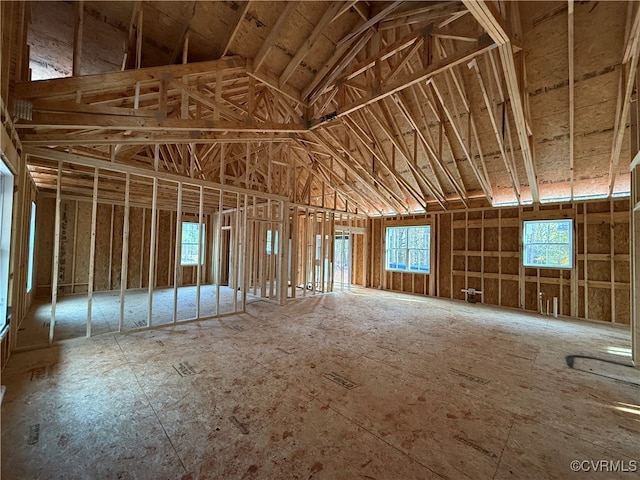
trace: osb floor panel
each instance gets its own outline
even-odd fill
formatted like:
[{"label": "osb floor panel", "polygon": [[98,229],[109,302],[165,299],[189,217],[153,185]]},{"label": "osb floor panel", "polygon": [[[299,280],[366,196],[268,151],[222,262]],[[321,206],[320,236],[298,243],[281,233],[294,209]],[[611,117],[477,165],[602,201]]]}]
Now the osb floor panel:
[{"label": "osb floor panel", "polygon": [[[156,330],[72,340],[49,348],[13,355],[1,378],[7,388],[2,409],[2,478],[11,479],[440,479],[638,478],[628,471],[640,457],[640,371],[629,366],[630,335],[626,329],[451,301],[361,289],[305,298],[280,306],[261,301],[250,303],[246,313]],[[572,472],[570,465],[573,460],[618,462],[618,472]]]},{"label": "osb floor panel", "polygon": [[[87,326],[88,296],[81,294],[59,297],[56,306],[56,321],[54,331],[54,341],[86,336]],[[51,303],[49,299],[37,298],[33,303],[21,325],[18,332],[18,348],[48,344],[51,313]],[[120,291],[108,291],[94,293],[92,301],[92,336],[118,331],[120,322]],[[218,305],[218,315],[225,315],[241,309],[241,294],[237,294],[235,308],[233,301],[234,289],[224,286],[220,286],[220,298],[216,301],[217,288],[212,285],[202,285],[200,293],[200,317],[216,317],[216,305]],[[124,306],[123,331],[146,327],[149,307],[148,290],[144,289],[125,290]],[[173,322],[174,288],[160,288],[153,291],[152,300],[152,324],[156,326]],[[197,290],[195,286],[178,287],[176,307],[176,322],[185,321],[196,318],[197,306]],[[255,300],[255,296],[247,295],[248,301]]]}]

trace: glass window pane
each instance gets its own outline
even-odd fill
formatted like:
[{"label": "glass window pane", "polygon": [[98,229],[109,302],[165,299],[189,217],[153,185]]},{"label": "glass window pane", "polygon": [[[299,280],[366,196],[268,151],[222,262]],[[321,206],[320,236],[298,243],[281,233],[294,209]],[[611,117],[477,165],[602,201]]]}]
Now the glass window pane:
[{"label": "glass window pane", "polygon": [[430,226],[408,226],[406,227],[388,227],[386,230],[386,256],[385,265],[387,270],[392,270],[411,271],[425,273],[429,273],[429,263],[430,259],[429,255],[430,243]]},{"label": "glass window pane", "polygon": [[559,268],[571,268],[573,252],[572,237],[573,227],[572,220],[563,219],[559,220],[525,221],[523,227],[523,243],[524,245],[523,266]]},{"label": "glass window pane", "polygon": [[[198,246],[200,242],[200,224],[192,222],[183,222],[181,230],[182,235],[181,242],[181,265],[198,265]],[[200,250],[200,264],[204,264],[206,239],[205,238],[205,225],[202,223],[202,247]]]}]

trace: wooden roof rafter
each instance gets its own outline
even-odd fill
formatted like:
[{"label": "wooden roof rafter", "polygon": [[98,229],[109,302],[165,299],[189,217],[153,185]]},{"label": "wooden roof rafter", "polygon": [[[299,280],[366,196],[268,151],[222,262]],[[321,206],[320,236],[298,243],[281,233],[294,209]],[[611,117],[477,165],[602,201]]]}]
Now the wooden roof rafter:
[{"label": "wooden roof rafter", "polygon": [[388,30],[435,20],[435,19],[444,18],[448,19],[454,16],[458,18],[468,12],[461,3],[455,2],[443,2],[426,6],[422,5],[410,10],[401,11],[392,13],[379,23],[379,30]]},{"label": "wooden roof rafter", "polygon": [[276,41],[282,30],[286,25],[287,21],[297,7],[299,3],[298,1],[287,1],[284,9],[281,13],[262,44],[258,52],[253,59],[252,68],[256,71],[260,68],[267,54]]},{"label": "wooden roof rafter", "polygon": [[612,150],[609,171],[609,196],[613,193],[622,147],[627,122],[635,79],[640,57],[640,8],[636,8],[630,32],[625,43],[622,59],[624,65],[628,65],[628,68],[623,70],[621,77],[620,88],[618,94],[618,107],[616,113],[614,128],[614,139],[612,145]]},{"label": "wooden roof rafter", "polygon": [[[439,91],[436,86],[436,80],[433,78],[429,80],[444,112],[453,130],[459,145],[489,203],[493,202],[493,196],[490,183],[483,175],[475,164],[472,154],[463,137],[463,133],[459,120],[458,114],[453,115],[447,107]],[[477,131],[475,125],[475,121],[473,117],[462,81],[456,74],[457,66],[450,69],[443,75],[446,83],[449,94],[449,98],[453,106],[453,112],[459,112],[464,111],[467,115],[469,120],[467,138],[471,137],[473,133]],[[446,58],[446,52],[442,46],[440,41],[436,38],[435,42],[437,46],[441,47],[440,52],[441,58]],[[456,92],[463,102],[463,111],[458,107],[456,99]],[[475,139],[479,151],[481,151],[480,142],[476,135]],[[452,78],[455,88],[450,83]]]},{"label": "wooden roof rafter", "polygon": [[328,88],[329,88],[351,62],[360,52],[374,35],[375,31],[369,28],[358,37],[354,37],[337,48],[333,56],[318,73],[314,79],[302,92],[303,97],[308,99],[309,104],[315,103],[320,95]]},{"label": "wooden roof rafter", "polygon": [[[398,94],[394,95],[396,104],[399,110],[415,130],[420,141],[419,145],[423,148],[425,155],[429,160],[434,176],[437,181],[434,165],[437,165],[462,202],[466,205],[467,202],[464,188],[449,170],[446,165],[443,158],[441,149],[437,149],[428,123],[421,127],[417,120],[416,116],[410,110],[407,103],[403,98],[403,92],[398,92]],[[438,124],[442,126],[442,121],[438,113],[429,97],[429,92],[420,84],[408,89],[414,93],[414,103],[421,109],[421,104],[418,100],[417,94],[414,88],[418,88],[432,111]],[[455,162],[455,156],[452,150],[453,164],[459,178],[460,173]],[[448,137],[443,128],[440,135],[449,143]],[[441,184],[439,184],[439,189],[442,194],[441,201],[444,201],[444,192]],[[427,119],[425,112],[421,111],[421,117]]]},{"label": "wooden roof rafter", "polygon": [[398,8],[404,2],[400,0],[401,1],[395,1],[388,5],[381,11],[364,23],[356,28],[337,43],[337,47],[349,42],[353,38],[358,36],[381,21],[385,18],[392,12]]},{"label": "wooden roof rafter", "polygon": [[239,13],[234,23],[231,31],[226,41],[225,46],[220,56],[223,57],[227,55],[239,29],[241,24],[244,20],[250,6],[252,0],[245,0],[243,7],[239,11]]},{"label": "wooden roof rafter", "polygon": [[329,141],[325,140],[316,132],[309,132],[307,135],[318,142],[327,152],[329,152],[339,165],[347,172],[356,179],[383,205],[388,208],[390,212],[397,213],[404,210],[404,205],[394,205],[392,200],[387,199],[377,188],[375,179],[372,179],[368,173],[359,163],[355,164],[343,158],[343,156]]},{"label": "wooden roof rafter", "polygon": [[524,164],[533,202],[537,203],[540,201],[535,164],[531,149],[527,124],[518,77],[514,60],[512,41],[507,31],[506,23],[489,3],[484,0],[462,0],[479,23],[489,34],[498,46],[508,93],[511,100],[510,102]]},{"label": "wooden roof rafter", "polygon": [[295,70],[303,59],[309,52],[312,48],[317,38],[323,33],[326,28],[332,21],[343,5],[342,1],[333,1],[330,5],[324,12],[321,18],[315,25],[312,31],[304,41],[302,45],[297,48],[295,54],[288,63],[279,77],[278,83],[280,88],[284,86],[293,74]]},{"label": "wooden roof rafter", "polygon": [[[323,181],[340,196],[345,204],[350,203],[366,212],[373,210],[381,213],[383,212],[373,205],[368,198],[358,191],[352,186],[345,183],[344,185],[351,187],[353,191],[348,191],[341,185],[337,182],[345,182],[345,180],[340,178],[335,170],[327,167],[315,157],[314,153],[307,150],[306,145],[298,140],[297,144],[300,145],[301,149],[307,153],[309,161],[316,166],[315,171],[311,166],[306,164],[305,160],[296,152],[295,159],[300,166]],[[335,177],[335,182],[331,177]],[[355,194],[358,198],[354,198]]]},{"label": "wooden roof rafter", "polygon": [[[421,190],[425,198],[429,195],[433,197],[440,206],[444,208],[445,199],[441,192],[441,185],[436,186],[427,176],[418,162],[418,156],[417,145],[414,145],[414,153],[412,158],[406,149],[397,148],[392,139],[394,146],[402,155],[417,184]],[[421,133],[409,113],[405,117],[409,123],[414,132],[414,143],[418,140],[423,140],[420,138]],[[376,116],[372,116],[380,125],[388,136],[390,135],[387,130],[387,127],[382,124],[382,120]],[[400,108],[401,102],[395,94],[392,98],[395,104]]]},{"label": "wooden roof rafter", "polygon": [[[453,187],[453,178],[442,160],[440,151],[436,151],[435,144],[429,125],[427,114],[418,98],[417,90],[424,92],[423,84],[412,87],[405,91],[393,95],[392,97],[402,115],[406,118],[413,127],[420,141],[418,144],[422,150],[432,173],[432,178],[428,178],[425,173],[425,181],[428,181],[436,197],[440,198],[440,202],[446,202],[445,198],[443,185],[438,175],[437,170],[441,172]],[[417,111],[417,115],[413,113],[408,105],[407,97],[409,92],[413,98],[413,103]],[[427,98],[426,91],[422,98]],[[419,121],[420,118],[424,119],[424,122]]]},{"label": "wooden roof rafter", "polygon": [[[375,162],[385,154],[383,152],[372,155],[371,150],[354,132],[345,122],[343,117],[340,127],[344,133],[345,141],[345,148],[349,150],[350,156],[368,171],[373,179],[379,184],[384,185],[385,190],[392,193],[397,200],[403,201],[408,205],[407,198],[413,198],[419,204],[423,201],[415,198],[412,192],[410,191],[411,187],[402,176],[393,172],[386,168],[386,160],[379,163]],[[355,148],[361,159],[356,160],[353,150]]]},{"label": "wooden roof rafter", "polygon": [[480,87],[483,99],[485,103],[486,109],[499,150],[502,159],[509,176],[514,194],[518,203],[520,203],[521,199],[519,185],[507,157],[504,142],[498,128],[497,119],[495,118],[494,107],[488,95],[484,80],[480,71],[477,61],[475,59],[468,63],[468,68],[473,70],[475,74]]},{"label": "wooden roof rafter", "polygon": [[[371,88],[367,93],[357,100],[348,104],[341,106],[330,119],[342,117],[343,116],[367,106],[413,85],[423,82],[439,73],[443,72],[455,65],[465,63],[477,56],[495,47],[495,44],[488,42],[485,37],[478,38],[478,45],[471,48],[455,54],[451,56],[415,71],[413,74],[401,77],[392,82],[382,82],[382,84]],[[311,126],[312,129],[316,128],[324,123],[323,119],[319,118],[313,118]]]},{"label": "wooden roof rafter", "polygon": [[378,192],[378,195],[385,199],[385,202],[390,205],[395,213],[410,211],[405,199],[400,197],[398,193],[393,191],[387,184],[375,178],[369,170],[359,162],[349,149],[344,146],[342,142],[331,133],[328,129],[324,129],[323,132],[325,136],[329,137],[329,141],[325,145],[330,148],[332,153],[335,152],[339,155],[339,151],[342,151],[350,161],[348,163],[352,168],[356,167],[360,177],[367,186],[371,187],[374,191]]},{"label": "wooden roof rafter", "polygon": [[416,177],[416,182],[421,190],[420,192],[416,191],[414,187],[399,173],[393,165],[389,163],[382,153],[376,150],[373,146],[369,145],[369,139],[366,138],[366,134],[359,124],[348,116],[341,119],[345,125],[352,131],[354,135],[379,163],[394,179],[416,202],[419,205],[426,210],[426,202],[427,192],[422,189],[422,186]]}]

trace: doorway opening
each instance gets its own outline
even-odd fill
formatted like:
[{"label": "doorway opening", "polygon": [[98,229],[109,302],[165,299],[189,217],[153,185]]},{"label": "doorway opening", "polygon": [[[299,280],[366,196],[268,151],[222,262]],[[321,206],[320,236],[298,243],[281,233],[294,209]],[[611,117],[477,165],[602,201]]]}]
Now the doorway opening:
[{"label": "doorway opening", "polygon": [[351,276],[352,268],[351,261],[352,257],[351,248],[351,236],[347,233],[335,234],[334,241],[334,290],[341,290],[350,289],[351,285]]}]

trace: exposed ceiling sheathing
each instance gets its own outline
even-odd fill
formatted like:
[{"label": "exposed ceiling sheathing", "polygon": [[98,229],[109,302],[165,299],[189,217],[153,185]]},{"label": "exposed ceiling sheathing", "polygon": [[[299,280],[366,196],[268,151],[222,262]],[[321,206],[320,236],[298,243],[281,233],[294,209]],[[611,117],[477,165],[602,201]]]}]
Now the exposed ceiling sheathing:
[{"label": "exposed ceiling sheathing", "polygon": [[[372,214],[402,213],[464,205],[530,202],[626,192],[629,188],[628,103],[631,99],[629,72],[638,60],[640,17],[637,3],[619,2],[266,2],[84,2],[82,8],[67,2],[31,2],[30,55],[33,78],[68,77],[16,84],[15,97],[32,105],[32,118],[17,121],[39,187],[54,188],[57,160],[72,164],[76,155],[91,159],[91,165],[124,165],[286,196],[292,201]],[[79,77],[70,77],[75,49],[79,49]],[[81,38],[74,43],[74,25],[83,25]]]}]

